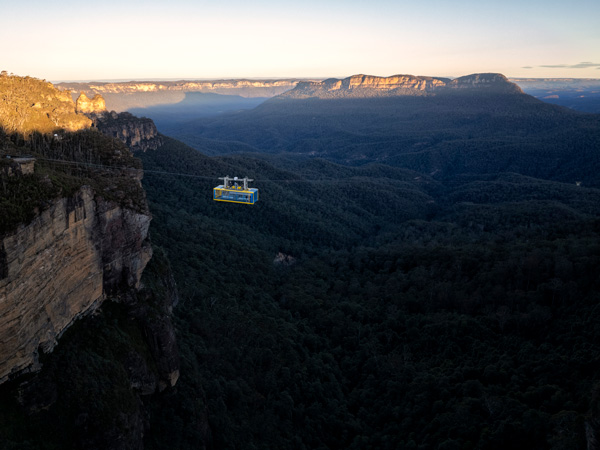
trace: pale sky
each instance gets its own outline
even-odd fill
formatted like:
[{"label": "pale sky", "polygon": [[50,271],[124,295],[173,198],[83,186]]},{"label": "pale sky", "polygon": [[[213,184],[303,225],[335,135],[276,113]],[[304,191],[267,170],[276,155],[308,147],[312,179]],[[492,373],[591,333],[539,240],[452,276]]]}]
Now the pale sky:
[{"label": "pale sky", "polygon": [[27,75],[52,81],[124,79],[274,78],[345,77],[358,73],[383,76],[403,74],[456,77],[473,73],[498,72],[510,77],[600,78],[600,0],[510,0],[506,1],[430,0],[426,2],[398,0],[277,0],[244,1],[140,0],[104,0],[100,2],[64,0],[0,0],[0,69],[21,76]]}]

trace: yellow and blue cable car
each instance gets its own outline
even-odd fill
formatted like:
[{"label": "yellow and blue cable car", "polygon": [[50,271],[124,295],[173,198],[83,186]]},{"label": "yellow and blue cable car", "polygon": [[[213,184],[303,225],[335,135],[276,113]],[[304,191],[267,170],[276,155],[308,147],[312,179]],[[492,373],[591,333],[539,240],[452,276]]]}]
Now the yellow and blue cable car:
[{"label": "yellow and blue cable car", "polygon": [[255,204],[259,198],[259,192],[257,188],[248,188],[248,183],[255,180],[247,178],[240,179],[237,177],[233,177],[225,176],[218,179],[223,180],[223,184],[218,186],[213,189],[213,200],[218,201],[238,203],[249,204]]}]

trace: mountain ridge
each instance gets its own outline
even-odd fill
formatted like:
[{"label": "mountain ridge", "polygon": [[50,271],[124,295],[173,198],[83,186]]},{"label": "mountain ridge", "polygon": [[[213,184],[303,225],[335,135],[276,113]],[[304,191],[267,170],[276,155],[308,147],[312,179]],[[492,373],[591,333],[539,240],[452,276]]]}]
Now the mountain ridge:
[{"label": "mountain ridge", "polygon": [[504,75],[497,73],[478,73],[459,77],[455,79],[425,76],[403,75],[394,75],[386,77],[358,74],[342,79],[331,78],[321,81],[315,81],[299,82],[294,89],[284,92],[275,98],[363,98],[385,96],[410,95],[430,95],[457,90],[471,89],[475,91],[501,93],[524,93],[519,87],[507,79]]},{"label": "mountain ridge", "polygon": [[56,84],[58,87],[66,89],[82,89],[91,90],[97,93],[122,93],[145,92],[168,91],[201,92],[216,92],[220,90],[251,88],[266,88],[275,90],[289,88],[297,83],[299,80],[295,79],[267,80],[229,79],[231,80],[197,80],[165,81],[135,81],[135,80],[123,82],[99,82],[75,83],[65,82]]},{"label": "mountain ridge", "polygon": [[[597,148],[600,137],[600,115],[584,114],[562,107],[545,103],[527,94],[501,74],[473,74],[448,81],[408,76],[404,78],[374,78],[360,75],[340,80],[329,79],[318,83],[299,84],[295,89],[268,100],[251,110],[189,122],[172,131],[171,136],[210,154],[239,153],[240,144],[254,148],[253,152],[274,154],[287,153],[310,158],[319,157],[343,164],[354,165],[377,162],[429,174],[438,178],[463,173],[515,172],[534,177],[599,186]],[[229,150],[223,145],[225,141],[231,143]]]}]

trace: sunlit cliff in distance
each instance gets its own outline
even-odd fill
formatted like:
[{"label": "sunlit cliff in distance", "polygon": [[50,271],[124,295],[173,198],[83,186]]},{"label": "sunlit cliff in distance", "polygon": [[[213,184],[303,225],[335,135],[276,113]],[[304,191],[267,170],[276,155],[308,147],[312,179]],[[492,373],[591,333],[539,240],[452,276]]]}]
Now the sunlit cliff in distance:
[{"label": "sunlit cliff in distance", "polygon": [[509,82],[505,75],[494,73],[483,73],[464,76],[454,79],[424,76],[402,75],[396,75],[388,77],[382,77],[360,74],[341,79],[332,78],[320,81],[299,82],[295,88],[282,94],[280,98],[306,98],[310,97],[329,98],[351,97],[360,98],[405,95],[423,95],[465,89],[477,88],[477,91],[501,93],[518,93],[522,92],[519,87]]},{"label": "sunlit cliff in distance", "polygon": [[60,83],[56,86],[60,89],[83,93],[91,98],[99,93],[106,100],[107,108],[118,112],[158,105],[182,103],[188,95],[209,94],[236,96],[247,99],[271,98],[295,87],[299,80],[295,79],[271,80],[254,80],[236,79],[234,80],[209,80],[153,81],[99,82]]},{"label": "sunlit cliff in distance", "polygon": [[242,96],[257,96],[259,91],[262,97],[276,95],[295,86],[299,80],[294,79],[276,80],[256,80],[234,79],[226,80],[171,81],[155,81],[103,82],[75,83],[61,83],[57,85],[62,88],[74,89],[103,94],[110,93],[126,93],[172,91],[189,92],[235,93]]}]

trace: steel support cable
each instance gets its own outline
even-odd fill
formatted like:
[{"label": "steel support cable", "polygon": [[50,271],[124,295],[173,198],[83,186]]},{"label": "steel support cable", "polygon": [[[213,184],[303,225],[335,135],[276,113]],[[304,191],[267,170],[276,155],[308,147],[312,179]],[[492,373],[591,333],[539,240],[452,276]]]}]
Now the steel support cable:
[{"label": "steel support cable", "polygon": [[[52,163],[76,166],[83,166],[97,169],[108,170],[117,170],[121,171],[128,170],[139,170],[146,174],[150,174],[174,176],[180,176],[201,179],[214,180],[219,178],[216,176],[205,176],[192,174],[188,174],[180,172],[173,172],[153,170],[122,166],[110,166],[99,164],[62,160],[47,158],[35,158],[38,160]],[[354,177],[331,178],[311,179],[261,179],[255,180],[259,183],[265,182],[284,183],[309,183],[332,182],[338,182],[355,178],[365,178],[361,176]]]}]

